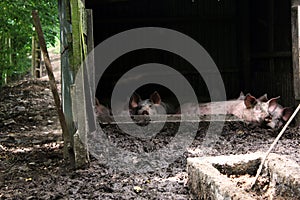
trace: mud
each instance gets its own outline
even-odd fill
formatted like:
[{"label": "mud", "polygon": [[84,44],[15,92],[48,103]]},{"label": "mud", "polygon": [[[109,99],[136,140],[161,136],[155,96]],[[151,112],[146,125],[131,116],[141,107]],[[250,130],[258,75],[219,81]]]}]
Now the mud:
[{"label": "mud", "polygon": [[[207,149],[200,149],[205,138],[208,122],[200,123],[195,139],[185,153],[167,167],[162,169],[146,173],[138,173],[120,172],[112,169],[91,156],[90,168],[73,171],[64,161],[62,154],[63,143],[60,128],[49,85],[45,80],[25,80],[2,88],[0,94],[0,199],[194,199],[187,186],[186,161],[187,157],[224,155],[248,153],[258,151],[266,151],[277,135],[278,131],[260,128],[253,125],[248,125],[242,122],[226,122],[218,140]],[[168,143],[177,131],[177,125],[170,123],[157,135],[148,141],[137,139],[123,132],[115,125],[102,125],[106,135],[120,147],[133,152],[145,151],[154,152]],[[300,163],[299,145],[300,139],[298,127],[290,127],[283,136],[273,152],[280,154],[288,155],[287,157]]]}]

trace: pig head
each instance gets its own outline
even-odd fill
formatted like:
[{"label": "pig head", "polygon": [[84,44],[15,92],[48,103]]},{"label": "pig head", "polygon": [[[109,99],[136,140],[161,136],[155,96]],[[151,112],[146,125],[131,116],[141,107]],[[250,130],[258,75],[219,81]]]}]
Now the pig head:
[{"label": "pig head", "polygon": [[141,98],[138,94],[134,93],[130,99],[129,107],[130,109],[130,114],[135,115],[153,115],[168,114],[170,109],[169,110],[168,105],[163,102],[162,101],[160,96],[158,92],[156,90],[155,92],[151,94],[149,99],[143,100]]},{"label": "pig head", "polygon": [[[284,123],[288,121],[293,112],[293,109],[289,107],[283,107],[277,102],[280,97],[271,98],[270,100],[268,99],[267,94],[265,94],[257,99],[265,108],[263,109],[267,109],[269,114],[269,116],[264,119],[264,123],[263,124],[270,128],[275,129],[282,127]],[[241,91],[240,96],[238,99],[242,100],[245,99],[245,95]]]},{"label": "pig head", "polygon": [[282,107],[279,103],[278,105],[277,101],[279,98],[280,97],[276,97],[269,100],[268,101],[269,105],[268,106],[269,117],[265,119],[266,126],[267,126],[273,129],[277,129],[283,126],[288,120],[292,114],[293,113],[293,109],[289,107]]}]

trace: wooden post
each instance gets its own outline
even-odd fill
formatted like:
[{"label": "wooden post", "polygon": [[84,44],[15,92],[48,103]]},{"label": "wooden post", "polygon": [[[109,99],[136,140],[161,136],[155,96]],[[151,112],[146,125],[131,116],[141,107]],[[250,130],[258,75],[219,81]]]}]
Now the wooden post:
[{"label": "wooden post", "polygon": [[[93,74],[94,62],[93,56],[89,58],[87,66],[81,65],[89,52],[91,52],[94,47],[92,29],[92,14],[90,10],[87,14],[82,0],[59,0],[60,19],[61,31],[61,55],[62,81],[63,108],[66,118],[67,125],[71,134],[71,142],[74,152],[75,168],[84,168],[89,162],[89,157],[87,149],[86,140],[87,133],[94,130],[89,123],[95,120],[88,118],[86,111],[91,110],[91,95],[94,96],[95,86],[90,84],[94,82]],[[90,87],[91,91],[85,89]],[[86,45],[85,41],[88,41]]]},{"label": "wooden post", "polygon": [[85,42],[85,38],[87,37],[87,28],[86,24],[87,20],[86,16],[86,11],[83,2],[80,0],[70,0],[71,12],[72,34],[72,64],[71,68],[73,72],[76,77],[75,89],[74,94],[76,95],[71,96],[72,104],[76,106],[76,114],[73,109],[73,115],[76,120],[77,126],[77,130],[74,136],[74,144],[75,162],[76,168],[82,168],[86,166],[89,162],[89,157],[87,149],[87,133],[89,132],[89,128],[87,116],[87,101],[88,101],[86,93],[90,91],[85,90],[88,78],[86,71],[86,67],[83,62],[87,55],[87,46]]},{"label": "wooden post", "polygon": [[32,56],[31,65],[32,63],[31,70],[31,75],[33,78],[37,78],[35,76],[35,66],[36,60],[35,62],[36,54],[35,56],[36,51],[35,38],[36,37],[32,36]]},{"label": "wooden post", "polygon": [[92,10],[88,9],[87,10],[87,47],[87,51],[89,55],[88,58],[88,70],[90,75],[93,75],[89,77],[90,83],[89,83],[92,88],[92,94],[96,95],[95,94],[96,89],[95,82],[95,72],[94,55],[94,51],[93,53],[94,45],[93,26],[93,14]]},{"label": "wooden post", "polygon": [[64,157],[68,159],[70,159],[71,163],[74,163],[71,161],[75,158],[74,157],[73,149],[72,149],[70,136],[63,111],[62,110],[60,99],[57,88],[54,75],[53,72],[47,49],[46,44],[41,26],[39,17],[37,11],[33,10],[32,13],[33,18],[40,45],[44,58],[47,71],[51,88],[52,94],[53,94],[56,107],[59,117],[60,123],[62,128],[64,143]]},{"label": "wooden post", "polygon": [[[94,51],[94,47],[93,26],[93,14],[92,10],[88,9],[86,10],[87,18],[87,50],[88,56],[86,62],[87,75],[86,78],[87,78],[90,91],[88,91],[89,93],[87,101],[87,107],[92,108],[94,104],[95,106],[95,93],[96,89],[95,82],[95,70]],[[87,116],[89,121],[88,128],[89,133],[90,133],[96,130],[96,119],[94,115],[88,114]],[[88,109],[86,110],[90,110],[92,109]]]},{"label": "wooden post", "polygon": [[[295,101],[295,105],[299,104],[300,102],[300,77],[299,58],[299,10],[300,12],[299,5],[300,1],[294,1],[292,2],[291,15],[291,29],[292,35],[292,55],[293,75],[294,91]],[[297,125],[299,125],[300,123],[300,115],[298,114],[295,119]]]},{"label": "wooden post", "polygon": [[[72,34],[71,15],[70,0],[59,0],[59,11],[60,25],[61,35],[60,39],[61,55],[61,65],[62,99],[62,108],[65,116],[66,122],[70,136],[71,146],[74,147],[74,135],[76,131],[75,122],[73,114],[71,92],[73,91],[72,87],[74,83],[74,74],[72,68],[72,60],[73,56],[72,45]],[[73,166],[75,166],[75,154],[73,162],[74,160]]]},{"label": "wooden post", "polygon": [[71,15],[72,33],[72,44],[73,56],[71,62],[71,68],[75,76],[75,73],[76,75],[78,69],[80,66],[83,59],[82,51],[81,40],[80,28],[81,24],[79,2],[81,0],[70,0],[71,11]]}]

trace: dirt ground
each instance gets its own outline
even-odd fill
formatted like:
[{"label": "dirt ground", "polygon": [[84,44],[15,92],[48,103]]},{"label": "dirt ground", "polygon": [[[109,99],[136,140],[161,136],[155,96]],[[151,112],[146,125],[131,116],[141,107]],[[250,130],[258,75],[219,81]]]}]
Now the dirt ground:
[{"label": "dirt ground", "polygon": [[[91,157],[91,162],[89,168],[75,171],[69,168],[67,164],[63,161],[62,152],[63,145],[61,132],[51,92],[46,78],[39,80],[25,80],[3,87],[0,92],[0,199],[194,199],[187,186],[186,157],[204,156],[204,153],[209,156],[247,153],[258,151],[266,151],[277,135],[279,131],[275,131],[245,124],[241,122],[226,122],[219,140],[209,151],[199,150],[205,136],[207,122],[200,123],[199,129],[193,143],[186,152],[168,167],[156,171],[141,174],[133,173],[119,172],[99,163],[95,158]],[[142,149],[149,151],[154,151],[165,145],[172,136],[175,126],[166,126],[157,137],[149,142],[136,141],[132,137],[120,132],[118,128],[112,125],[105,125],[104,129],[106,134],[126,150],[135,151]],[[299,127],[290,127],[281,139],[273,152],[286,155],[300,164],[299,146],[300,142]]]}]

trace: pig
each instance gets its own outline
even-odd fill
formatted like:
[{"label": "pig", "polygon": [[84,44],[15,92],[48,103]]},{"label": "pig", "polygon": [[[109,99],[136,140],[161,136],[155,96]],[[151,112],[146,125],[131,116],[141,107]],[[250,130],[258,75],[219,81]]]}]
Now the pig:
[{"label": "pig", "polygon": [[163,102],[162,101],[160,96],[158,92],[156,91],[151,94],[149,99],[142,100],[140,96],[136,93],[134,93],[130,99],[129,106],[129,110],[131,115],[157,115],[174,113],[174,112],[171,106]]},{"label": "pig", "polygon": [[[267,94],[264,94],[264,95],[258,98],[258,100],[262,102],[266,102],[268,104],[268,108],[269,116],[264,120],[264,124],[265,126],[273,129],[277,129],[283,126],[285,122],[287,122],[293,112],[293,109],[289,107],[282,107],[279,103],[278,105],[277,101],[280,97],[279,96],[274,98],[268,99]],[[241,92],[239,99],[243,99],[243,93]]]},{"label": "pig", "polygon": [[100,121],[105,122],[111,122],[112,120],[111,113],[110,109],[106,107],[100,103],[97,97],[95,97],[95,112],[96,116]]},{"label": "pig", "polygon": [[269,104],[268,111],[270,116],[269,117],[265,119],[265,125],[273,129],[277,129],[282,127],[288,120],[292,114],[293,113],[293,109],[289,107],[282,107],[279,103],[278,105],[277,100],[281,97],[277,97],[269,100],[268,99]]},{"label": "pig", "polygon": [[238,99],[226,101],[203,103],[196,105],[187,103],[180,107],[182,114],[194,115],[196,114],[203,115],[216,114],[214,115],[221,114],[231,114],[247,122],[257,123],[261,123],[269,116],[268,107],[268,102],[262,102],[260,101],[250,94],[244,95],[242,93]]}]

